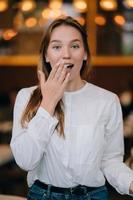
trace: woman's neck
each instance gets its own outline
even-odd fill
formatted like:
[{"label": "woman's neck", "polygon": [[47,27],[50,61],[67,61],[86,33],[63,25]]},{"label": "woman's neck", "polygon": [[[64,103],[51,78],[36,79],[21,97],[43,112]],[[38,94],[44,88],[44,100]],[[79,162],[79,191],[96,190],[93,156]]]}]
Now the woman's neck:
[{"label": "woman's neck", "polygon": [[79,81],[75,80],[77,81],[69,81],[69,82],[65,90],[65,91],[70,92],[78,90],[84,86],[85,85],[85,81],[81,79],[77,80]]}]

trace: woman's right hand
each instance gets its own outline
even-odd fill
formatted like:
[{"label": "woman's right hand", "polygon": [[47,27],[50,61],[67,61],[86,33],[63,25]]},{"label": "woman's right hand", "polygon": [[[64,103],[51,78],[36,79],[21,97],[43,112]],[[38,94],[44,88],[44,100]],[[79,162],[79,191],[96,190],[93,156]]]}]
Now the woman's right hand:
[{"label": "woman's right hand", "polygon": [[54,114],[55,108],[58,102],[62,97],[64,93],[66,87],[69,80],[70,72],[69,74],[63,64],[63,61],[62,63],[58,63],[53,67],[47,80],[46,81],[45,76],[43,72],[42,71],[38,71],[38,76],[41,90],[42,96],[42,101],[40,106],[41,106],[45,109],[53,116]]}]

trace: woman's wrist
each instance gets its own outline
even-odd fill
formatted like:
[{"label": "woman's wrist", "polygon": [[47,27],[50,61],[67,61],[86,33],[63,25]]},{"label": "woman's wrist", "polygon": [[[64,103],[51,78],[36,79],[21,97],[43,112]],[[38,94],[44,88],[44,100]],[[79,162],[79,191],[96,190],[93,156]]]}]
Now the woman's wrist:
[{"label": "woman's wrist", "polygon": [[55,105],[51,103],[48,103],[48,104],[45,102],[41,102],[40,106],[44,108],[48,113],[49,111],[49,113],[52,117],[54,114],[55,109]]},{"label": "woman's wrist", "polygon": [[131,194],[133,194],[133,180],[130,185],[129,192]]}]

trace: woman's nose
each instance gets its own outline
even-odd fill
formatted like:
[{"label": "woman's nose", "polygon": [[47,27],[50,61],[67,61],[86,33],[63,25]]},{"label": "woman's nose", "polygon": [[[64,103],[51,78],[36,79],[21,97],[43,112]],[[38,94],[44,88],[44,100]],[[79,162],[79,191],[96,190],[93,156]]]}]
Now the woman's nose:
[{"label": "woman's nose", "polygon": [[67,59],[71,58],[70,49],[68,47],[64,47],[62,53],[62,57],[63,59]]}]

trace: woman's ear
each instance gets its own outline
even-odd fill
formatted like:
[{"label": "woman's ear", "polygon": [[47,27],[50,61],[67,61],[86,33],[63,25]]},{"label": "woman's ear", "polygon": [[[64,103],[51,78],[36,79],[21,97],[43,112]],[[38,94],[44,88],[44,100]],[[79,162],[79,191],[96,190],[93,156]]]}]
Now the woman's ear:
[{"label": "woman's ear", "polygon": [[48,58],[47,54],[45,54],[46,62],[49,62],[49,58]]},{"label": "woman's ear", "polygon": [[83,60],[86,61],[87,59],[87,53],[85,53],[84,58]]}]

